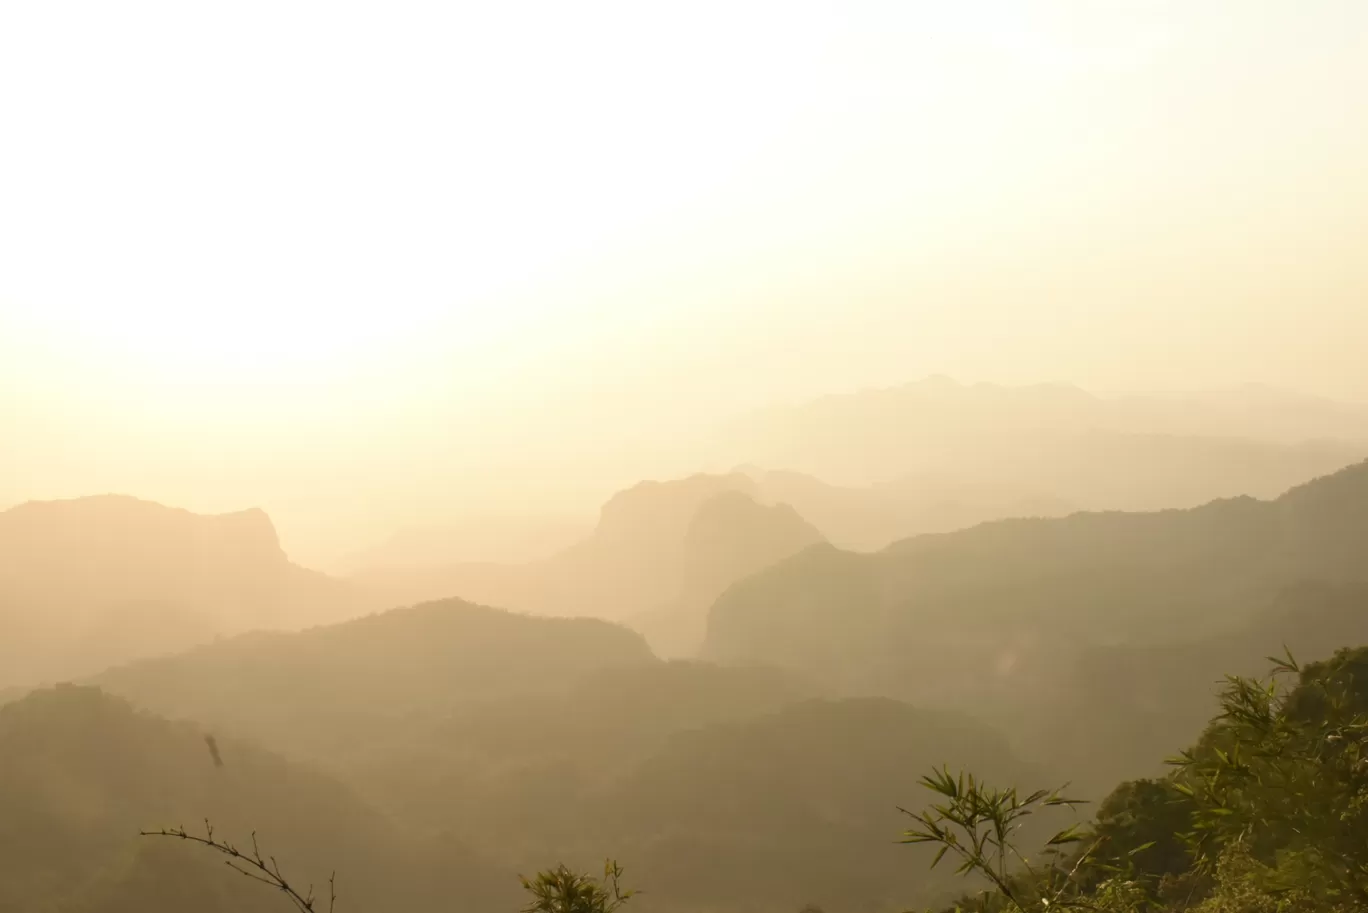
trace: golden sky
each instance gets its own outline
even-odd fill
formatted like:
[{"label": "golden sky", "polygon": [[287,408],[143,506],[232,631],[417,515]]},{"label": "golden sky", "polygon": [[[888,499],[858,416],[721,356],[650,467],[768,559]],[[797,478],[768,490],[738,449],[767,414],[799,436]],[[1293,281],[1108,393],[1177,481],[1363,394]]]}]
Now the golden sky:
[{"label": "golden sky", "polygon": [[[1095,388],[1185,388],[1255,381],[1368,400],[1368,264],[1368,5],[1357,0],[1012,0],[674,3],[18,2],[0,7],[0,503],[117,489],[208,510],[259,503],[330,526],[310,505],[347,498],[347,516],[425,500],[440,479],[454,501],[506,496],[490,479],[538,477],[525,497],[552,496],[546,445],[591,488],[666,466],[666,429],[758,403],[940,374],[1007,383],[1068,379]],[[629,431],[649,439],[650,460],[625,445]]]}]

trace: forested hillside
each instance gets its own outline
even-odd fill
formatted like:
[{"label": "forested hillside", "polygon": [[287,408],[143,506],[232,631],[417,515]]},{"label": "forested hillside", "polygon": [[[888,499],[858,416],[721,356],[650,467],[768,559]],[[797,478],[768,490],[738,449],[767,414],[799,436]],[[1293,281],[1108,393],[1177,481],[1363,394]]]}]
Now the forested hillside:
[{"label": "forested hillside", "polygon": [[[629,846],[634,883],[652,886],[637,904],[644,909],[898,909],[967,890],[955,908],[991,913],[1083,909],[1112,913],[1357,912],[1368,898],[1368,852],[1364,848],[1364,732],[1368,730],[1368,647],[1303,666],[1269,658],[1274,678],[1230,676],[1219,691],[1216,713],[1192,746],[1169,760],[1171,774],[1119,784],[1093,811],[1070,817],[1055,808],[1068,794],[1026,791],[1028,784],[1052,783],[1049,772],[1013,761],[1002,738],[952,715],[928,713],[888,700],[803,700],[781,676],[677,664],[611,672],[593,678],[540,720],[523,718],[535,735],[502,745],[528,757],[582,727],[562,712],[629,684],[655,681],[616,718],[568,740],[590,762],[577,788],[565,789],[574,751],[559,757],[562,776],[548,793],[526,782],[480,797],[500,810],[485,824],[469,808],[424,801],[450,792],[432,773],[443,767],[440,756],[409,755],[414,767],[393,779],[393,792],[412,791],[399,847],[416,834],[438,834],[444,855],[461,842],[449,823],[458,821],[507,854],[501,862],[486,857],[480,874],[459,873],[467,890],[517,860],[520,868],[551,851],[575,869],[591,869],[602,842]],[[188,791],[221,814],[256,814],[283,833],[298,834],[278,814],[327,797],[326,820],[340,820],[347,839],[315,834],[315,840],[363,873],[358,899],[380,889],[379,908],[411,908],[431,878],[405,866],[434,863],[413,845],[396,865],[393,845],[358,860],[351,846],[383,822],[320,778],[295,779],[270,809],[246,802],[278,777],[250,745],[196,741],[203,733],[138,715],[95,690],[69,687],[35,694],[0,711],[0,735],[22,822],[32,809],[31,841],[70,841],[70,810],[54,809],[45,785],[73,775],[92,782],[90,765],[44,764],[44,748],[90,737],[113,746],[100,768],[118,771],[133,758],[125,744],[156,745],[162,760],[141,759],[173,785],[162,795],[116,774],[119,813],[142,809],[169,814],[165,796]],[[63,912],[172,909],[178,902],[213,911],[265,907],[265,891],[255,900],[207,866],[194,845],[174,851],[153,842],[95,878],[78,868],[77,889],[53,891],[61,876],[40,856],[6,883],[11,899],[53,895]],[[632,750],[649,708],[663,692],[686,696],[675,734],[655,722],[656,749],[639,756]],[[720,696],[751,693],[754,704],[693,728],[721,710]],[[900,792],[902,837],[894,830],[885,788]],[[482,899],[462,895],[472,907],[512,901],[492,885]],[[937,866],[946,854],[972,877],[964,882]],[[449,759],[482,727],[466,719]],[[237,785],[232,808],[215,804],[229,781]],[[232,765],[241,765],[253,784],[227,780]],[[520,797],[543,799],[509,818]],[[932,792],[909,793],[915,773]],[[210,758],[197,769],[191,756],[203,746]],[[298,859],[310,860],[313,847],[300,846]],[[443,875],[458,875],[443,855]]]},{"label": "forested hillside", "polygon": [[212,735],[192,724],[167,722],[91,687],[61,686],[42,690],[0,708],[0,901],[0,910],[32,913],[137,913],[188,908],[216,912],[266,909],[274,902],[237,874],[140,837],[139,830],[180,825],[202,831],[203,819],[211,819],[221,837],[250,848],[252,831],[260,833],[264,850],[277,855],[296,880],[323,887],[334,868],[339,872],[340,890],[352,909],[431,908],[458,882],[474,907],[513,898],[474,850],[451,840],[421,839],[357,797],[354,790],[309,768],[297,766],[253,744]]},{"label": "forested hillside", "polygon": [[[98,685],[171,717],[198,720],[216,732],[285,750],[294,762],[325,770],[394,818],[407,832],[479,847],[506,880],[558,859],[588,867],[611,847],[652,883],[652,908],[788,910],[816,898],[883,909],[909,896],[929,901],[950,888],[948,880],[910,878],[884,837],[894,817],[890,802],[908,771],[944,759],[1016,777],[1044,776],[1015,758],[1001,737],[973,719],[885,700],[831,700],[804,676],[757,667],[731,668],[693,662],[661,662],[650,655],[638,634],[599,620],[531,617],[449,600],[294,634],[251,635],[225,641],[175,657],[145,661],[99,675]],[[795,879],[795,863],[810,874]]]},{"label": "forested hillside", "polygon": [[[33,852],[5,884],[16,910],[49,896],[62,912],[163,910],[176,898],[235,905],[248,897],[191,858],[171,878],[160,875],[176,858],[136,837],[139,828],[190,825],[205,817],[239,844],[255,828],[281,859],[318,882],[325,864],[343,873],[347,909],[422,908],[455,881],[472,909],[517,887],[515,876],[558,860],[589,867],[610,848],[630,861],[637,876],[651,882],[651,908],[791,910],[809,901],[885,909],[909,898],[928,903],[953,887],[947,878],[912,877],[886,837],[907,772],[942,760],[981,767],[1007,779],[1037,779],[1045,774],[1014,759],[1002,738],[973,720],[884,700],[822,700],[812,686],[781,673],[682,663],[627,663],[591,669],[593,629],[579,632],[581,648],[555,652],[513,669],[500,687],[462,688],[475,656],[535,659],[538,639],[517,627],[539,628],[571,648],[579,623],[504,616],[497,621],[468,606],[425,609],[471,613],[485,634],[478,644],[439,645],[425,621],[422,640],[394,638],[395,629],[416,621],[403,613],[364,637],[396,664],[440,653],[460,675],[396,681],[378,693],[328,676],[328,666],[356,659],[357,628],[343,625],[336,637],[308,644],[319,632],[291,635],[308,645],[291,656],[269,641],[229,641],[238,657],[230,666],[201,650],[179,665],[154,660],[105,677],[107,687],[139,680],[146,704],[174,705],[180,715],[211,721],[212,748],[199,726],[153,718],[93,688],[68,686],[36,692],[0,709],[0,738],[10,840],[26,839]],[[268,754],[243,736],[289,747],[291,761]],[[575,657],[576,670],[552,668],[557,656]]]},{"label": "forested hillside", "polygon": [[1299,666],[1293,657],[1265,659],[1273,668],[1262,677],[1228,676],[1219,693],[1219,709],[1195,743],[1169,760],[1169,775],[1123,783],[1105,799],[1089,827],[1066,829],[1046,844],[1030,844],[1001,824],[1025,820],[1055,800],[1039,793],[1028,796],[936,771],[922,781],[931,789],[931,805],[913,814],[905,841],[937,847],[987,882],[987,889],[965,896],[954,909],[985,911],[1093,910],[1108,913],[1251,913],[1353,913],[1368,908],[1368,832],[1365,733],[1368,729],[1368,647],[1341,650],[1325,661]]},{"label": "forested hillside", "polygon": [[[1273,502],[1239,498],[1188,510],[1140,514],[1112,513],[990,523],[960,533],[912,538],[873,555],[815,547],[733,587],[712,607],[703,655],[719,662],[770,663],[810,674],[841,693],[884,694],[934,706],[954,706],[997,722],[1034,753],[1069,758],[1054,739],[1038,739],[1039,732],[1073,727],[1162,732],[1157,741],[1178,736],[1195,719],[1181,698],[1147,707],[1144,688],[1119,705],[1089,702],[1088,695],[1120,684],[1098,665],[1116,656],[1118,677],[1139,663],[1142,678],[1178,664],[1195,677],[1218,678],[1232,653],[1223,645],[1257,646],[1258,656],[1280,649],[1280,639],[1320,653],[1367,638],[1360,585],[1368,579],[1368,463],[1295,488]],[[1076,777],[1099,789],[1150,764],[1155,751],[1090,753]],[[1081,700],[1091,715],[1079,718]]]},{"label": "forested hillside", "polygon": [[392,610],[345,623],[295,632],[259,632],[224,640],[180,654],[117,667],[93,678],[92,683],[163,715],[196,720],[318,759],[365,750],[414,720],[432,719],[468,702],[523,694],[562,692],[585,674],[601,669],[658,662],[638,633],[598,619],[539,618],[451,600]]},{"label": "forested hillside", "polygon": [[721,2],[0,0],[0,913],[1368,913],[1368,0],[725,0]]}]

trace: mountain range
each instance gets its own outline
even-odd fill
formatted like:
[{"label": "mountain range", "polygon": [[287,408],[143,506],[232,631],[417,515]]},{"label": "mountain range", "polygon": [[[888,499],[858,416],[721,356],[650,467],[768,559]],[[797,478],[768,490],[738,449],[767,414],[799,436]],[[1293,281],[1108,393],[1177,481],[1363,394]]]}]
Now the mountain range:
[{"label": "mountain range", "polygon": [[[1244,498],[1215,501],[1197,508],[1146,513],[1079,513],[1065,518],[1003,520],[952,533],[914,537],[872,554],[845,552],[828,545],[813,547],[734,586],[711,607],[703,656],[718,662],[770,664],[816,676],[840,693],[889,695],[932,706],[952,706],[989,718],[1026,742],[1061,742],[1030,737],[1077,703],[1078,667],[1110,648],[1161,654],[1188,644],[1246,638],[1252,624],[1294,635],[1296,623],[1269,624],[1270,613],[1301,611],[1314,618],[1324,605],[1340,606],[1334,627],[1307,628],[1346,643],[1368,634],[1358,611],[1368,583],[1368,462],[1292,489],[1273,501]],[[1106,784],[1138,771],[1101,768],[1094,777]],[[1280,651],[1280,643],[1264,642],[1263,654]]]},{"label": "mountain range", "polygon": [[18,910],[49,896],[63,913],[170,909],[174,899],[217,912],[242,899],[212,871],[136,836],[139,829],[210,820],[241,844],[253,828],[301,875],[321,884],[327,863],[336,864],[355,909],[430,906],[451,891],[470,903],[510,903],[518,873],[559,861],[589,869],[611,849],[651,888],[653,908],[790,910],[810,902],[885,908],[907,898],[928,901],[951,890],[950,875],[908,880],[906,852],[888,839],[898,828],[897,798],[911,787],[906,773],[939,762],[972,765],[1006,779],[1044,780],[1047,774],[1016,759],[1000,734],[962,715],[918,708],[889,699],[832,699],[803,679],[773,670],[655,660],[637,634],[605,622],[530,617],[448,600],[295,633],[230,638],[177,657],[145,660],[102,674],[86,685],[37,690],[0,708],[0,800],[10,812],[0,834],[34,849],[26,871],[4,883]]},{"label": "mountain range", "polygon": [[846,485],[871,485],[909,477],[962,486],[1016,487],[1068,501],[1084,509],[1148,510],[1196,505],[1215,498],[1242,495],[1270,497],[1304,480],[1368,457],[1368,407],[1303,396],[1253,385],[1226,391],[1179,394],[1096,395],[1070,385],[1002,386],[933,377],[899,387],[833,395],[806,402],[746,413],[727,425],[717,446],[740,462],[796,470]]},{"label": "mountain range", "polygon": [[1368,483],[1356,410],[1250,390],[1205,401],[1094,397],[1066,387],[1010,390],[935,382],[830,400],[755,422],[816,435],[811,465],[875,455],[834,479],[737,460],[738,469],[637,484],[607,499],[593,528],[545,557],[500,563],[462,560],[460,538],[396,537],[335,578],[293,564],[261,510],[206,517],[119,495],[25,504],[0,514],[0,889],[0,910],[100,913],[257,909],[261,896],[182,842],[138,836],[139,830],[212,821],[222,836],[248,844],[253,829],[290,870],[320,886],[336,866],[348,909],[513,906],[520,874],[563,862],[587,871],[615,854],[658,911],[889,911],[946,899],[956,883],[895,841],[920,774],[942,763],[1027,789],[1068,782],[1098,800],[1123,779],[1160,773],[1165,756],[1191,744],[1215,710],[1210,694],[1222,674],[1263,672],[1261,657],[1286,649],[1309,661],[1368,639]]},{"label": "mountain range", "polygon": [[352,594],[339,582],[289,562],[268,516],[258,509],[209,517],[130,497],[109,495],[50,502],[29,502],[0,513],[0,686],[74,677],[135,656],[182,649],[220,635],[261,627],[296,626],[336,617],[352,608]]}]

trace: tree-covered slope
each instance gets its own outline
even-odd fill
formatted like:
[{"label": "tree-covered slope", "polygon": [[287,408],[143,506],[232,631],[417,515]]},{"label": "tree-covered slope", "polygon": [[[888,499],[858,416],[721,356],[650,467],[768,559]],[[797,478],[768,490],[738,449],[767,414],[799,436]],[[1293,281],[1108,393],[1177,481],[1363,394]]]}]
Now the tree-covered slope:
[{"label": "tree-covered slope", "polygon": [[[1325,599],[1355,603],[1336,612],[1332,644],[1358,640],[1361,623],[1353,588],[1368,581],[1368,463],[1358,465],[1292,490],[1274,502],[1243,498],[1188,510],[1141,514],[1078,514],[1066,518],[1004,521],[950,534],[913,538],[871,556],[815,547],[732,587],[711,609],[704,656],[721,662],[761,662],[804,671],[845,692],[892,695],[925,705],[967,708],[1025,733],[1074,712],[1081,667],[1112,649],[1161,652],[1179,644],[1206,644],[1214,662],[1195,661],[1194,667],[1219,676],[1222,639],[1248,637],[1261,643],[1285,634],[1306,633],[1294,624],[1258,632],[1272,614],[1315,609],[1284,602],[1299,587],[1318,585]],[[1127,771],[1103,765],[1094,772],[1098,783],[1114,782]],[[1123,716],[1119,725],[1140,724]]]},{"label": "tree-covered slope", "polygon": [[254,633],[209,644],[184,653],[113,668],[94,678],[95,684],[169,717],[192,719],[296,754],[330,759],[363,749],[370,740],[387,738],[416,718],[433,718],[466,701],[515,694],[564,690],[588,672],[614,666],[657,663],[639,633],[598,619],[542,618],[451,600],[392,610],[351,621],[297,632]]},{"label": "tree-covered slope", "polygon": [[38,913],[171,913],[175,899],[195,897],[194,909],[266,909],[266,902],[240,877],[220,866],[182,868],[183,861],[139,834],[140,830],[183,825],[194,831],[210,818],[220,836],[249,848],[252,831],[257,830],[296,881],[323,886],[334,867],[341,875],[340,890],[357,908],[379,909],[392,903],[417,909],[433,902],[456,881],[477,897],[495,897],[499,890],[473,852],[454,844],[440,848],[417,841],[339,782],[244,742],[215,737],[212,747],[199,727],[154,717],[92,687],[68,686],[39,690],[0,709],[0,874],[0,909]]},{"label": "tree-covered slope", "polygon": [[[564,704],[517,710],[505,705],[500,715],[453,721],[420,751],[403,748],[390,758],[377,757],[354,777],[413,827],[448,830],[459,841],[478,839],[525,869],[558,861],[589,870],[609,851],[632,872],[632,883],[648,891],[641,904],[655,910],[793,911],[812,901],[832,910],[897,910],[945,897],[953,882],[927,873],[889,840],[898,827],[897,798],[905,793],[911,772],[940,761],[976,766],[1013,781],[1035,782],[1048,775],[1016,759],[1003,737],[962,715],[925,711],[887,699],[792,700],[759,675],[747,682],[698,666],[660,690],[679,696],[694,695],[693,709],[666,722],[653,721],[676,701],[651,701],[657,711],[627,708],[618,722],[616,702]],[[735,705],[698,697],[708,691],[733,694]],[[702,683],[715,675],[726,690]]]}]

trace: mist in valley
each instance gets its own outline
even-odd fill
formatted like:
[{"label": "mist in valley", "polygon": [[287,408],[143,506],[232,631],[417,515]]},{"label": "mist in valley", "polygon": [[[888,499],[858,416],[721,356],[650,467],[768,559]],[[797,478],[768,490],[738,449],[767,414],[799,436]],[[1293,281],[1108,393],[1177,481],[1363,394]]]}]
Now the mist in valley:
[{"label": "mist in valley", "polygon": [[1349,913],[1368,909],[1368,263],[1357,248],[1368,229],[1368,9],[1355,4],[1006,2],[503,5],[256,3],[191,6],[17,3],[0,10],[0,913],[369,913],[423,909],[565,913],[896,913],[908,910]]}]

